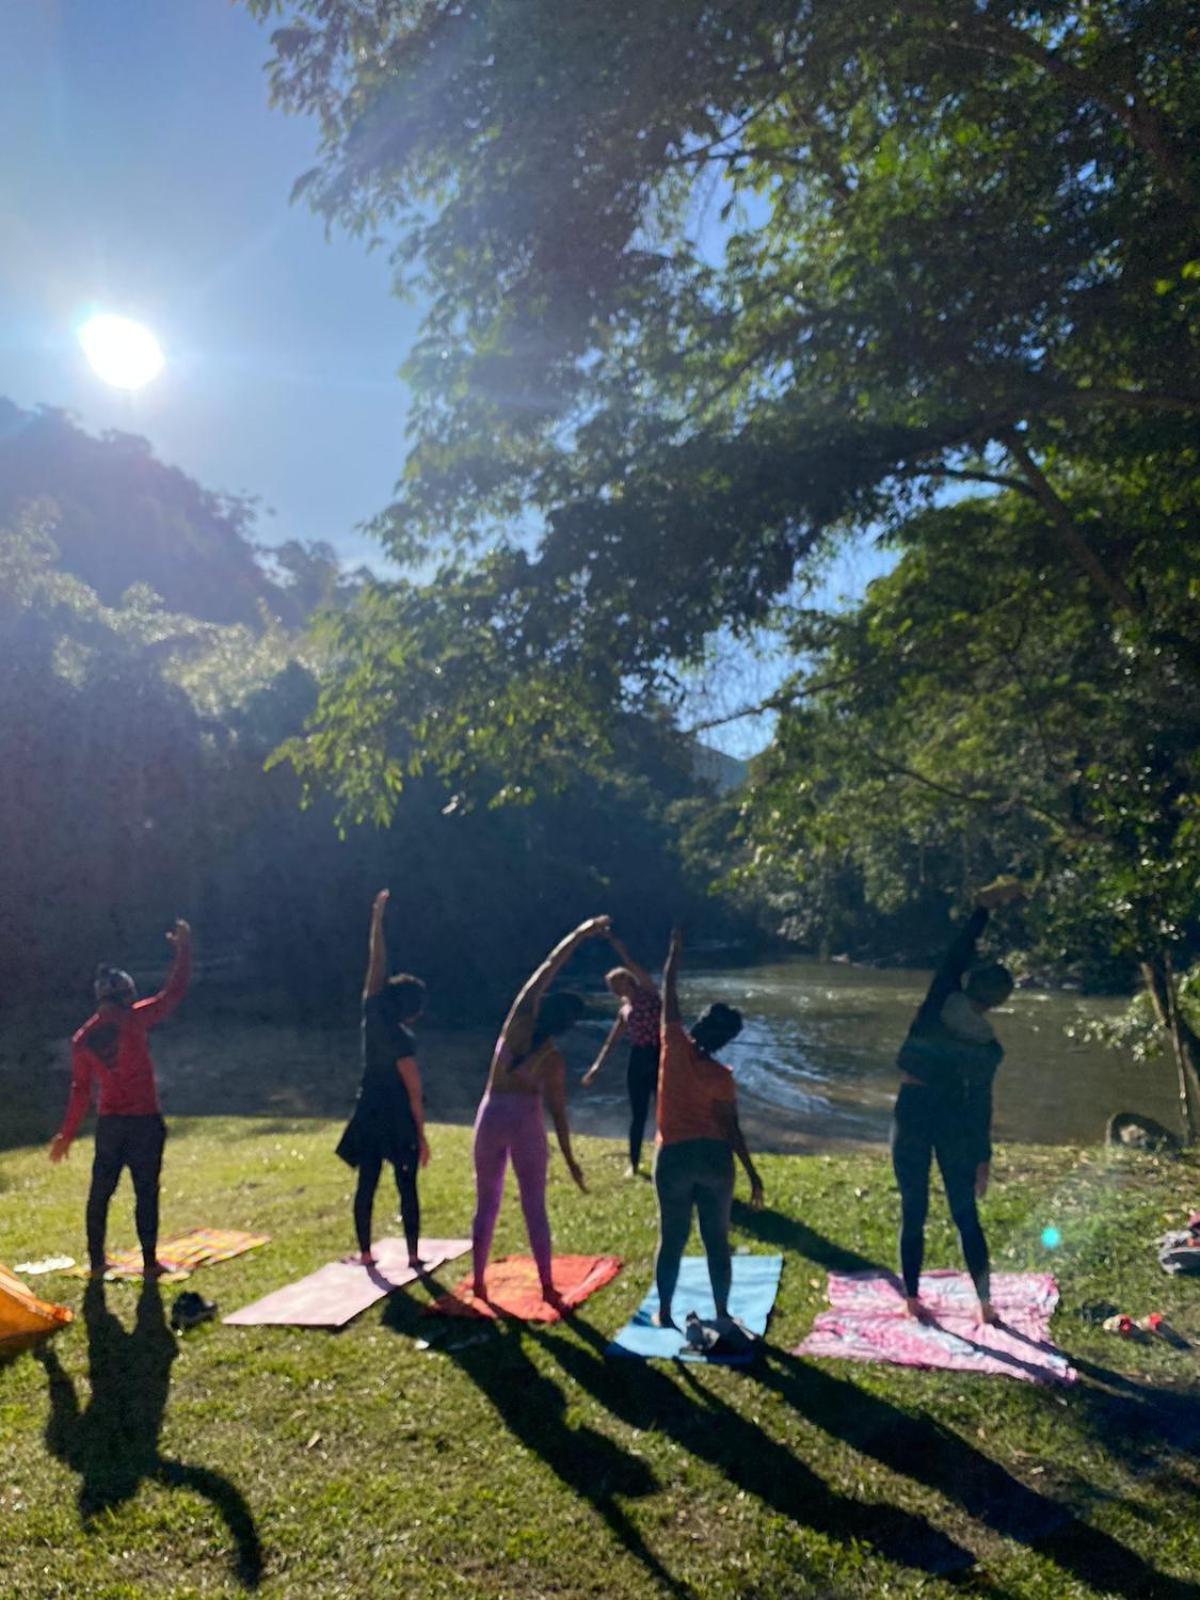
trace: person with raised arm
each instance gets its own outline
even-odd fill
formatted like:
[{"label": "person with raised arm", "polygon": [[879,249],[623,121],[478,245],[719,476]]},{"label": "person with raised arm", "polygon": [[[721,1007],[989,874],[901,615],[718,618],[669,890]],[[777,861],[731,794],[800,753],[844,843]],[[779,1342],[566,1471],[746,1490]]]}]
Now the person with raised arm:
[{"label": "person with raised arm", "polygon": [[901,1200],[900,1260],[906,1308],[911,1316],[925,1321],[927,1314],[919,1298],[932,1159],[936,1157],[966,1266],[978,1295],[981,1321],[994,1324],[998,1319],[991,1304],[989,1251],[976,1205],[986,1192],[990,1176],[992,1085],[1003,1052],[985,1012],[1007,1000],[1014,986],[1010,972],[998,963],[974,966],[978,942],[992,909],[1019,899],[1024,891],[1015,882],[1001,881],[979,892],[974,911],[951,945],[914,1018],[897,1059],[901,1083],[895,1106],[890,1140],[893,1167]]},{"label": "person with raised arm", "polygon": [[750,1203],[757,1210],[763,1205],[763,1187],[747,1148],[738,1117],[736,1091],[731,1069],[715,1057],[742,1029],[742,1013],[720,1001],[708,1006],[688,1031],[682,1025],[677,989],[682,943],[681,929],[674,927],[663,972],[661,1046],[657,1101],[657,1130],[654,1180],[660,1219],[655,1275],[659,1305],[652,1321],[659,1327],[674,1327],[672,1302],[694,1209],[706,1255],[717,1318],[727,1318],[732,1272],[729,1232],[734,1183],[734,1155],[741,1162],[751,1186]]},{"label": "person with raised arm", "polygon": [[477,1200],[472,1229],[473,1293],[484,1299],[486,1267],[503,1192],[507,1163],[512,1161],[529,1239],[545,1300],[554,1301],[551,1237],[546,1205],[548,1150],[542,1106],[548,1108],[568,1171],[579,1188],[586,1191],[583,1174],[573,1154],[567,1117],[565,1064],[555,1041],[584,1014],[583,998],[573,992],[547,992],[559,972],[581,944],[608,933],[609,919],[602,915],[583,922],[555,946],[522,987],[511,1005],[494,1050],[487,1083],[475,1120],[473,1149]]},{"label": "person with raised arm", "polygon": [[419,1168],[428,1164],[430,1153],[425,1133],[421,1082],[411,1026],[424,1009],[427,988],[421,979],[404,972],[388,978],[384,918],[390,894],[385,888],[376,895],[370,917],[367,970],[362,995],[362,1078],[354,1110],[335,1152],[358,1172],[352,1213],[359,1252],[351,1260],[372,1266],[372,1212],[384,1161],[391,1163],[397,1188],[410,1268],[419,1270],[420,1207],[417,1181]]},{"label": "person with raised arm", "polygon": [[102,1277],[106,1269],[106,1231],[109,1206],[123,1170],[128,1167],[135,1194],[135,1223],[147,1279],[164,1272],[157,1259],[160,1178],[166,1131],[146,1035],[176,1009],[186,993],[191,973],[191,929],[181,918],[165,936],[173,948],[173,960],[163,989],[153,996],[138,1001],[134,980],[126,971],[103,963],[98,967],[93,986],[97,1009],[71,1039],[71,1087],[64,1122],[49,1148],[49,1159],[56,1164],[64,1160],[97,1088],[99,1100],[92,1173],[86,1209],[87,1250],[92,1277]]},{"label": "person with raised arm", "polygon": [[617,1016],[593,1064],[581,1080],[584,1086],[591,1085],[622,1037],[627,1035],[629,1040],[626,1080],[630,1109],[630,1123],[628,1139],[629,1162],[626,1176],[636,1176],[639,1170],[646,1117],[657,1087],[661,1002],[658,990],[649,973],[632,958],[623,942],[611,932],[608,939],[621,964],[605,974],[606,985],[619,1002]]}]

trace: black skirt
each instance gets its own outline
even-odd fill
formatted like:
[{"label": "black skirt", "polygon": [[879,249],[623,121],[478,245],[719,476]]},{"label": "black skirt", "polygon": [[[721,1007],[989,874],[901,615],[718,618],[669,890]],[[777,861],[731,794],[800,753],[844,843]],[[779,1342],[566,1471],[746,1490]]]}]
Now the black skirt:
[{"label": "black skirt", "polygon": [[418,1142],[416,1129],[410,1117],[403,1117],[387,1110],[377,1112],[359,1103],[347,1124],[335,1149],[336,1155],[352,1168],[357,1168],[367,1156],[388,1160],[394,1163],[406,1161]]}]

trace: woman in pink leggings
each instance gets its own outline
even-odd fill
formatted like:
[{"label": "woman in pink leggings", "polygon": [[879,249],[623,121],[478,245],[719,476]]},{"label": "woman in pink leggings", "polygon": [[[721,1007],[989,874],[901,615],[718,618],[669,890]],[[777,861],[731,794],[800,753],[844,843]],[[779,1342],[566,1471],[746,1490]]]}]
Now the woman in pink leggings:
[{"label": "woman in pink leggings", "polygon": [[532,1252],[546,1299],[553,1298],[550,1231],[545,1202],[548,1154],[542,1103],[549,1108],[567,1168],[580,1189],[585,1189],[583,1174],[572,1153],[566,1110],[565,1064],[553,1040],[579,1020],[585,1006],[578,994],[545,992],[563,966],[581,944],[608,931],[610,918],[597,916],[581,924],[552,950],[519,992],[507,1016],[494,1051],[487,1086],[474,1123],[474,1150],[477,1202],[472,1231],[474,1293],[483,1299],[485,1271],[502,1196],[507,1162],[512,1159]]}]

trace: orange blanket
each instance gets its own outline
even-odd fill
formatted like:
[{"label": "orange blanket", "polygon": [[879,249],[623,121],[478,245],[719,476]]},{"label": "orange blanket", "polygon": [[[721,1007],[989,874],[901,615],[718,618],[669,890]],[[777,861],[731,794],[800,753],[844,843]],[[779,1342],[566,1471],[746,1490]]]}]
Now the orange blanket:
[{"label": "orange blanket", "polygon": [[505,1316],[527,1321],[550,1323],[556,1321],[614,1278],[622,1265],[619,1256],[554,1256],[552,1264],[552,1278],[556,1296],[554,1302],[544,1300],[536,1267],[531,1257],[507,1257],[488,1264],[485,1276],[485,1296],[480,1300],[471,1293],[471,1277],[464,1278],[451,1293],[442,1296],[425,1308],[425,1314],[490,1318]]}]

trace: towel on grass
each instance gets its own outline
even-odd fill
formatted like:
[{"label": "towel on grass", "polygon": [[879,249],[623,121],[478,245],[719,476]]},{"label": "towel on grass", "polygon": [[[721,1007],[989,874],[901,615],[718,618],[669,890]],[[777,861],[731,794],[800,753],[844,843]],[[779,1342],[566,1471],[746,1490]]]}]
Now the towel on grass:
[{"label": "towel on grass", "polygon": [[998,1327],[980,1323],[974,1287],[966,1273],[933,1271],[920,1277],[920,1296],[931,1317],[927,1324],[906,1315],[902,1286],[891,1273],[872,1271],[828,1275],[829,1310],[818,1314],[811,1332],[795,1351],[797,1355],[831,1357],[908,1366],[1003,1375],[1034,1383],[1073,1383],[1077,1377],[1067,1358],[1049,1339],[1049,1322],[1060,1297],[1053,1275],[1040,1273],[997,1273],[992,1278],[992,1302],[1002,1321]]},{"label": "towel on grass", "polygon": [[558,1303],[544,1301],[536,1265],[531,1257],[511,1256],[489,1263],[485,1273],[485,1295],[482,1301],[472,1296],[470,1276],[463,1279],[452,1291],[425,1307],[425,1315],[462,1316],[480,1318],[509,1317],[525,1321],[551,1323],[559,1320],[565,1310],[573,1309],[614,1278],[621,1267],[621,1258],[614,1256],[571,1255],[552,1258],[552,1280]]},{"label": "towel on grass", "polygon": [[[683,1259],[671,1310],[678,1327],[659,1329],[650,1320],[658,1308],[657,1289],[650,1289],[630,1321],[615,1335],[606,1350],[607,1355],[648,1359],[678,1359],[728,1365],[745,1365],[755,1359],[756,1349],[709,1355],[689,1344],[684,1329],[688,1313],[694,1310],[704,1323],[712,1323],[716,1312],[705,1256],[688,1256]],[[729,1305],[730,1316],[760,1338],[764,1335],[778,1289],[782,1266],[781,1255],[738,1255],[733,1258],[733,1274]]]},{"label": "towel on grass", "polygon": [[[158,1262],[168,1269],[159,1281],[169,1283],[184,1280],[198,1267],[231,1259],[251,1249],[269,1242],[271,1236],[217,1228],[198,1228],[160,1240],[157,1253]],[[143,1273],[142,1252],[140,1247],[106,1255],[105,1281],[129,1281],[142,1279]],[[71,1268],[69,1276],[88,1277],[87,1266]]]},{"label": "towel on grass", "polygon": [[[348,1261],[330,1262],[299,1281],[286,1286],[223,1318],[226,1324],[246,1326],[277,1325],[286,1326],[341,1327],[377,1301],[420,1277],[420,1271],[408,1267],[408,1249],[402,1240],[386,1237],[373,1245],[374,1263],[370,1266]],[[445,1262],[465,1254],[471,1248],[469,1239],[420,1239],[419,1250],[425,1271],[432,1271]]]}]

